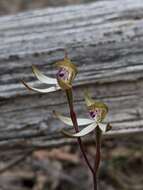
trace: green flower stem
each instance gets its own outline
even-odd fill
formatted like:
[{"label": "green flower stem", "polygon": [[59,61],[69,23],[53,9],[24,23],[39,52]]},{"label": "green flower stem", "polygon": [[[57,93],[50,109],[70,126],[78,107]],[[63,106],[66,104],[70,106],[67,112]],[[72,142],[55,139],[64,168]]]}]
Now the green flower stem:
[{"label": "green flower stem", "polygon": [[[66,93],[67,97],[70,110],[70,114],[73,124],[74,128],[76,132],[79,132],[79,129],[77,121],[76,113],[74,112],[73,101],[72,89],[68,89],[70,90],[66,90]],[[81,151],[86,163],[87,163],[87,165],[91,171],[94,176],[95,174],[95,172],[90,163],[86,155],[84,148],[84,146],[80,137],[78,139],[78,143]]]},{"label": "green flower stem", "polygon": [[95,177],[96,179],[93,179],[96,181],[96,185],[95,189],[97,190],[97,173],[99,168],[100,163],[101,151],[100,153],[101,145],[101,135],[102,133],[98,125],[95,130],[96,136],[96,149],[95,162],[94,167]]}]

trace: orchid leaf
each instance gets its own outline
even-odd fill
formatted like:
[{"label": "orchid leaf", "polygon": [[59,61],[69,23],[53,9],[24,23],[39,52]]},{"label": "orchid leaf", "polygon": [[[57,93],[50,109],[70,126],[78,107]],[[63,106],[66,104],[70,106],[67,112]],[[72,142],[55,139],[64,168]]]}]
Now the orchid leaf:
[{"label": "orchid leaf", "polygon": [[57,84],[57,79],[55,78],[48,77],[43,74],[42,73],[38,68],[33,65],[32,66],[32,70],[36,77],[42,82],[46,84]]}]

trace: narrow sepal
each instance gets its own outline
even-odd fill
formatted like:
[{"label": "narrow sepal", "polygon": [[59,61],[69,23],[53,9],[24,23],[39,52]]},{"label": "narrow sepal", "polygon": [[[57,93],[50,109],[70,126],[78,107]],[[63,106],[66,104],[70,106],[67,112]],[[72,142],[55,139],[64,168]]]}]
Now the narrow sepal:
[{"label": "narrow sepal", "polygon": [[36,66],[32,65],[32,70],[34,74],[39,80],[40,81],[46,84],[57,84],[57,79],[56,78],[52,78],[44,75]]},{"label": "narrow sepal", "polygon": [[[74,126],[73,125],[72,121],[70,117],[67,117],[62,115],[58,112],[57,111],[53,111],[54,115],[60,120],[64,123],[70,126]],[[94,121],[93,120],[84,118],[77,118],[77,120],[78,126],[82,126],[90,124]]]},{"label": "narrow sepal", "polygon": [[41,93],[48,93],[56,91],[60,89],[60,87],[56,86],[48,87],[50,88],[41,89],[32,87],[29,85],[23,80],[22,81],[22,82],[27,89],[30,90]]},{"label": "narrow sepal", "polygon": [[74,138],[82,137],[88,134],[94,130],[97,126],[97,124],[95,123],[93,123],[89,125],[83,129],[81,131],[74,134],[72,134],[63,130],[61,132],[66,136]]},{"label": "narrow sepal", "polygon": [[87,89],[84,93],[84,97],[87,107],[88,107],[94,104],[95,102],[90,96],[88,91]]}]

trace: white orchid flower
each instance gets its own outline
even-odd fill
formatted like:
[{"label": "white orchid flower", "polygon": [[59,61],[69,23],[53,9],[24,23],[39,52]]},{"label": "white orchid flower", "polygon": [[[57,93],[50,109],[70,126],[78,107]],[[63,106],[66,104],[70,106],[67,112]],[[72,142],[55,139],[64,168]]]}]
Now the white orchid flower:
[{"label": "white orchid flower", "polygon": [[33,87],[32,87],[23,80],[22,81],[22,82],[25,86],[27,88],[30,90],[42,93],[47,93],[59,90],[60,89],[67,90],[65,89],[70,89],[72,86],[72,82],[74,79],[77,73],[77,71],[76,67],[70,60],[67,56],[67,54],[65,54],[65,57],[63,61],[60,61],[56,63],[56,65],[59,69],[57,73],[55,78],[52,78],[44,75],[37,67],[33,66],[32,65],[32,70],[34,74],[40,82],[50,85],[52,85],[52,86],[47,88],[41,89]]},{"label": "white orchid flower", "polygon": [[[86,135],[95,130],[96,127],[99,126],[100,130],[105,133],[111,129],[111,126],[108,122],[107,124],[102,122],[106,115],[108,111],[108,107],[103,103],[101,102],[97,102],[93,100],[86,94],[85,96],[85,100],[89,111],[90,117],[89,119],[85,118],[77,118],[78,127],[79,126],[85,126],[82,130],[74,134],[72,134],[63,130],[62,131],[66,136],[73,137],[81,137]],[[64,116],[59,113],[54,111],[54,113],[58,119],[59,119],[64,123],[70,126],[74,126],[73,125],[71,118],[69,117]]]}]

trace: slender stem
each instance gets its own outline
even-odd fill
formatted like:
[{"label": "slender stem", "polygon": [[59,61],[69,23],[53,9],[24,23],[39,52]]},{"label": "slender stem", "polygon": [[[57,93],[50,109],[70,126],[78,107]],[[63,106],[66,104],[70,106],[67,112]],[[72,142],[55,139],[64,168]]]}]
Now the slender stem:
[{"label": "slender stem", "polygon": [[96,179],[93,180],[96,181],[96,185],[95,189],[97,190],[97,176],[98,171],[100,163],[101,151],[100,153],[101,145],[101,131],[99,127],[98,125],[95,130],[96,136],[96,149],[95,162],[94,167],[95,177]]},{"label": "slender stem", "polygon": [[[76,113],[74,112],[73,101],[72,90],[70,89],[71,90],[66,90],[66,93],[67,97],[70,110],[70,114],[73,124],[74,127],[76,132],[79,132],[79,129],[77,121]],[[86,155],[82,141],[80,137],[78,139],[78,143],[81,151],[86,163],[87,163],[87,164],[93,175],[95,175],[94,169],[92,167]]]},{"label": "slender stem", "polygon": [[97,177],[95,173],[93,176],[93,182],[94,190],[97,190]]},{"label": "slender stem", "polygon": [[[101,131],[99,127],[100,126],[97,126],[96,131],[96,152],[95,163],[94,167],[92,167],[87,157],[86,153],[84,149],[84,146],[80,137],[78,139],[78,143],[81,151],[86,163],[90,170],[92,174],[93,178],[93,184],[94,190],[95,190],[99,189],[97,187],[97,171],[99,167],[100,161],[100,149]],[[70,110],[70,114],[73,124],[74,127],[76,132],[79,132],[79,128],[78,126],[76,114],[74,110],[73,101],[72,89],[68,90],[66,90],[66,93],[67,97]]]},{"label": "slender stem", "polygon": [[101,143],[101,131],[98,125],[95,130],[97,131],[95,131],[96,133],[96,151],[95,162],[94,169],[95,173],[97,173],[100,163],[101,151],[100,153]]}]

